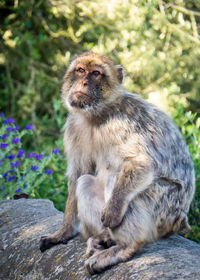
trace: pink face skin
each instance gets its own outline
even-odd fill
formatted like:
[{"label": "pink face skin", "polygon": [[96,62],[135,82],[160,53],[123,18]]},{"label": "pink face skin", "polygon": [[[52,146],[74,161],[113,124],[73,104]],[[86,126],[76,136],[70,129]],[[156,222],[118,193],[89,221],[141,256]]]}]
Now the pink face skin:
[{"label": "pink face skin", "polygon": [[74,83],[70,90],[69,98],[69,102],[72,107],[74,107],[82,109],[86,107],[91,106],[97,103],[101,96],[101,87],[102,81],[105,75],[102,67],[94,65],[92,66],[86,66],[82,64],[78,64],[75,68],[73,73]]},{"label": "pink face skin", "polygon": [[103,69],[101,67],[97,66],[87,67],[87,69],[84,65],[78,64],[76,68],[75,69],[75,74],[77,78],[78,82],[75,91],[76,93],[76,91],[85,93],[87,96],[89,89],[89,81],[91,84],[91,86],[95,87],[96,84],[97,86],[102,78],[103,73]]}]

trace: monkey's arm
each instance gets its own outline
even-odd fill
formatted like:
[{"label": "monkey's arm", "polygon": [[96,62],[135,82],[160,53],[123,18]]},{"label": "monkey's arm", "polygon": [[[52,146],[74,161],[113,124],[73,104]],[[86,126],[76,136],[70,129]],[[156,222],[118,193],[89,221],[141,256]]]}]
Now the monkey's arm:
[{"label": "monkey's arm", "polygon": [[137,194],[144,191],[151,184],[153,180],[153,170],[149,162],[139,161],[125,160],[122,167],[112,191],[111,195],[105,206],[103,210],[101,219],[105,227],[114,228],[120,224],[128,207],[130,201],[134,199]]},{"label": "monkey's arm", "polygon": [[66,204],[66,208],[65,210],[63,223],[60,229],[54,233],[47,236],[43,236],[40,241],[40,249],[42,252],[50,248],[54,245],[60,243],[65,243],[71,238],[76,235],[76,234],[78,230],[77,207],[77,203],[75,194],[76,190],[76,181],[74,180],[69,180],[68,185],[68,196]]}]

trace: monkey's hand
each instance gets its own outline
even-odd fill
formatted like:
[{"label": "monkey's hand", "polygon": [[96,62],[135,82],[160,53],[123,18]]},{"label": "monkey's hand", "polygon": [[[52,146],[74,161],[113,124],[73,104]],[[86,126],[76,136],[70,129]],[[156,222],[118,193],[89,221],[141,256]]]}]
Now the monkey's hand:
[{"label": "monkey's hand", "polygon": [[52,234],[50,234],[47,236],[42,236],[40,240],[40,248],[41,252],[43,252],[48,249],[57,244],[63,244],[67,243],[68,240],[72,238],[75,234],[73,234],[73,228],[70,226],[64,226],[66,227],[61,227],[59,230]]},{"label": "monkey's hand", "polygon": [[120,205],[114,204],[108,201],[102,211],[101,220],[104,226],[112,229],[120,225],[120,224],[122,220],[124,215],[121,210],[121,207],[119,206]]}]

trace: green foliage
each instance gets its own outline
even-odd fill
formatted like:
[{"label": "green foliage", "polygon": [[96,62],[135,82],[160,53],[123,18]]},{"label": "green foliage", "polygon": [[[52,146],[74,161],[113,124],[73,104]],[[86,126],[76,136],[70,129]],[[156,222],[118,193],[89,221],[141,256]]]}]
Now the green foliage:
[{"label": "green foliage", "polygon": [[[200,111],[200,69],[199,65],[200,51],[199,29],[200,25],[200,0],[174,0],[170,1],[154,0],[120,0],[116,1],[96,0],[92,1],[86,0],[79,1],[75,0],[32,0],[28,1],[2,0],[0,4],[0,108],[7,116],[15,118],[22,127],[26,125],[28,120],[36,126],[34,141],[29,137],[25,137],[23,143],[28,150],[36,150],[40,152],[51,150],[55,143],[63,154],[61,129],[65,121],[66,113],[62,108],[60,101],[60,90],[65,69],[73,55],[88,51],[93,51],[110,56],[115,62],[123,65],[126,71],[125,88],[140,94],[151,101],[166,109],[174,112],[174,117],[186,139],[193,157],[195,164],[197,179],[197,191],[189,219],[195,228],[192,234],[192,239],[199,240],[199,235],[194,231],[199,229],[199,167],[200,163],[199,150],[199,126],[198,115]],[[63,210],[66,197],[66,186],[64,176],[66,164],[63,156],[57,160],[53,158],[50,167],[55,170],[50,180],[44,180],[37,189],[37,197],[46,197],[52,199],[58,208]],[[176,113],[172,108],[174,102],[185,105],[176,105]]]},{"label": "green foliage", "polygon": [[198,35],[200,1],[178,1],[179,7],[175,1],[134,1],[130,0],[108,1],[103,0],[85,1],[64,0],[60,1],[50,0],[36,1],[2,1],[0,8],[1,14],[1,27],[0,32],[2,39],[0,43],[1,51],[0,56],[1,72],[0,76],[1,90],[0,108],[10,110],[11,115],[21,121],[25,118],[29,118],[35,125],[40,122],[39,129],[42,133],[45,125],[41,119],[45,114],[49,119],[53,118],[52,97],[58,98],[63,75],[68,62],[75,54],[90,50],[109,55],[118,63],[123,65],[127,73],[125,85],[129,90],[148,96],[158,91],[162,96],[163,89],[166,95],[178,95],[187,101],[187,105],[194,110],[199,110],[200,94],[200,69],[198,64],[200,56],[200,41]]},{"label": "green foliage", "polygon": [[191,206],[189,217],[190,224],[192,225],[192,230],[190,234],[185,234],[190,238],[200,243],[200,117],[197,117],[197,114],[192,114],[191,111],[185,113],[182,105],[176,103],[176,110],[173,117],[178,126],[179,126],[188,146],[195,165],[196,181],[196,190],[195,197]]},{"label": "green foliage", "polygon": [[19,126],[16,126],[14,120],[5,118],[1,112],[0,123],[0,140],[1,138],[0,148],[0,200],[5,199],[12,199],[21,194],[27,194],[31,197],[43,198],[49,198],[54,201],[59,210],[63,210],[66,194],[66,182],[64,182],[64,177],[65,161],[63,155],[60,153],[58,147],[47,154],[46,153],[28,152],[23,148],[22,143],[23,138],[28,134],[33,135],[32,129],[35,128],[31,125],[27,125],[21,132]]}]

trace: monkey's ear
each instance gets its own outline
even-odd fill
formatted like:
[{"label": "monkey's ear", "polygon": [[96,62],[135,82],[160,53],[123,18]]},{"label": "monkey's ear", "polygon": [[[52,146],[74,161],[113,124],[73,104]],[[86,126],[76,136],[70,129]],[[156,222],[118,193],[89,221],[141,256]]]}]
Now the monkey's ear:
[{"label": "monkey's ear", "polygon": [[120,84],[123,82],[124,74],[124,70],[122,66],[120,65],[116,65],[116,67],[118,74],[118,80]]}]

